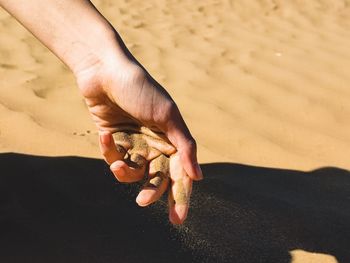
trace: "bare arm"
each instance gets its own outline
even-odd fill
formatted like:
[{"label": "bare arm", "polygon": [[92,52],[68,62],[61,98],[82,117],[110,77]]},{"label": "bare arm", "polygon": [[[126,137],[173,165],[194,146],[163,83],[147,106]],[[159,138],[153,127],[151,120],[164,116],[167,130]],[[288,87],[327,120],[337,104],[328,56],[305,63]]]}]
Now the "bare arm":
[{"label": "bare arm", "polygon": [[[118,179],[122,173],[128,179],[135,177],[135,171],[128,166],[112,144],[111,133],[127,125],[131,125],[143,131],[148,129],[163,133],[165,140],[171,143],[176,149],[177,158],[170,158],[170,176],[173,180],[171,190],[173,196],[178,196],[175,189],[187,189],[185,195],[189,197],[191,190],[192,180],[201,180],[202,174],[196,158],[196,145],[175,103],[167,92],[135,60],[125,47],[116,31],[88,0],[0,0],[0,4],[29,30],[67,65],[73,71],[93,119],[100,132],[101,152],[107,162],[111,165],[111,169]],[[186,203],[169,202],[170,220],[174,223],[182,223],[187,214],[188,202]],[[140,173],[136,171],[136,176],[141,177]],[[163,152],[167,156],[171,155]]]},{"label": "bare arm", "polygon": [[90,1],[82,0],[33,0],[29,1],[25,0],[0,0],[0,4],[54,53],[74,72],[78,71],[86,63],[95,63],[100,60],[112,50],[118,54],[123,55],[118,44],[115,40],[115,32],[112,26],[108,22],[95,8]]}]

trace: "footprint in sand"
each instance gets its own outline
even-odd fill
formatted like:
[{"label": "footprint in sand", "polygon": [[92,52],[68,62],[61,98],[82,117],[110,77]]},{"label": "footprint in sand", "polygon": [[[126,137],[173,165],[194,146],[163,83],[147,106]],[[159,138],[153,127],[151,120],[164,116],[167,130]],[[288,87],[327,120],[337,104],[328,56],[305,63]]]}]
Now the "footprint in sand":
[{"label": "footprint in sand", "polygon": [[93,134],[91,135],[96,135],[99,133],[95,132],[91,132],[91,130],[87,130],[84,132],[73,132],[72,134],[76,136],[87,136]]},{"label": "footprint in sand", "polygon": [[188,177],[182,168],[179,156],[174,147],[163,138],[160,134],[156,133],[145,127],[139,128],[132,126],[124,126],[112,135],[118,154],[117,160],[111,164],[111,169],[118,180],[122,182],[130,183],[144,180],[146,176],[145,182],[136,200],[140,206],[146,206],[158,200],[164,193],[168,189],[170,189],[168,197],[170,209],[176,212],[177,215],[181,214],[180,217],[186,217],[192,186],[192,182]]}]

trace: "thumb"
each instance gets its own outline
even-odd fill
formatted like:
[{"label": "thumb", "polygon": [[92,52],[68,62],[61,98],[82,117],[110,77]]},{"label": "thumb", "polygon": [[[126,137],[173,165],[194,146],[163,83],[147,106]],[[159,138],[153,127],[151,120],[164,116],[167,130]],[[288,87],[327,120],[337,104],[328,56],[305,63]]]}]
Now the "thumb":
[{"label": "thumb", "polygon": [[168,116],[164,129],[165,133],[169,140],[176,148],[179,153],[183,167],[186,172],[191,179],[196,180],[202,180],[203,176],[202,172],[197,160],[197,147],[196,142],[192,136],[175,103],[174,103],[172,108]]}]

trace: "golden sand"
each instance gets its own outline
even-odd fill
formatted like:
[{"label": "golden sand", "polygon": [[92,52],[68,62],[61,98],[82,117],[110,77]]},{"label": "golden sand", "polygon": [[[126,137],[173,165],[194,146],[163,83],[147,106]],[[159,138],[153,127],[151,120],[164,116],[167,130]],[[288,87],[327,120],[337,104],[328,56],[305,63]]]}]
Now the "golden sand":
[{"label": "golden sand", "polygon": [[[166,87],[177,103],[189,127],[198,142],[199,162],[230,162],[289,169],[308,170],[329,166],[349,169],[350,143],[350,73],[350,1],[335,0],[285,1],[254,0],[238,1],[180,1],[171,0],[142,1],[138,0],[122,1],[96,0],[93,1],[105,16],[117,27],[130,50],[159,82]],[[69,155],[99,157],[97,133],[76,86],[73,76],[62,63],[5,12],[0,9],[0,150],[50,156]],[[319,262],[332,262],[324,256]],[[308,262],[307,256],[297,262]]]},{"label": "golden sand", "polygon": [[152,187],[157,188],[161,186],[164,179],[163,173],[159,172],[157,172],[154,177],[149,180],[149,183],[146,184],[147,187]]},{"label": "golden sand", "polygon": [[189,204],[190,198],[190,193],[185,187],[182,181],[183,180],[179,180],[174,182],[176,191],[175,190],[174,199],[174,203],[182,205]]}]

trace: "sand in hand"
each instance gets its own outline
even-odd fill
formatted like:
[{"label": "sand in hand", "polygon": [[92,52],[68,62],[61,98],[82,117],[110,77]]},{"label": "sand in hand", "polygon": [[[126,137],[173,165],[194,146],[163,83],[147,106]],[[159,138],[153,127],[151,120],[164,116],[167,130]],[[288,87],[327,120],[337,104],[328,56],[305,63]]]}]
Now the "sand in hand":
[{"label": "sand in hand", "polygon": [[174,147],[165,140],[163,135],[154,133],[154,132],[144,127],[140,128],[133,126],[124,125],[117,128],[117,131],[113,135],[116,148],[120,155],[118,161],[111,165],[111,168],[118,180],[130,183],[145,180],[144,185],[135,201],[141,206],[146,206],[158,200],[169,187],[168,201],[171,221],[176,222],[176,217],[183,218],[187,215],[192,187],[192,183],[183,169],[181,163],[179,156]]},{"label": "sand in hand", "polygon": [[[335,258],[346,258],[347,253],[339,244],[347,232],[349,208],[342,200],[346,200],[346,176],[335,171],[350,169],[350,95],[349,88],[350,48],[350,17],[349,1],[338,0],[280,1],[247,0],[243,1],[139,1],[105,1],[95,0],[95,4],[119,31],[132,52],[155,78],[166,87],[177,103],[198,144],[199,161],[206,164],[207,177],[224,174],[235,182],[239,189],[233,187],[238,196],[231,196],[231,202],[220,199],[220,192],[207,186],[211,190],[204,195],[199,209],[194,202],[193,211],[209,216],[221,209],[222,215],[233,220],[227,222],[212,216],[212,224],[224,226],[238,237],[224,252],[240,255],[233,250],[248,251],[247,257],[255,251],[277,251],[277,244],[289,244],[282,248],[290,252],[295,262],[334,262]],[[0,9],[0,151],[52,156],[72,155],[101,158],[98,147],[97,133],[71,74],[64,65],[46,49],[8,14]],[[208,243],[214,234],[205,236],[202,229],[198,239]],[[259,247],[259,240],[270,237],[266,250]],[[266,224],[274,234],[258,235]],[[235,163],[252,165],[259,168],[245,170]],[[247,224],[240,227],[246,231],[232,229],[244,220]],[[47,160],[41,166],[54,173]],[[35,176],[28,165],[25,177]],[[225,166],[213,163],[230,163],[226,173]],[[66,163],[58,161],[56,170]],[[248,205],[241,207],[245,200],[247,194]],[[328,211],[332,211],[332,215],[324,219]],[[203,203],[214,206],[205,209]],[[283,234],[273,232],[277,227]],[[221,201],[225,206],[216,207]],[[314,195],[323,203],[314,200]],[[19,156],[21,162],[27,159]],[[321,169],[330,166],[334,169]],[[301,213],[288,213],[295,210]],[[308,252],[299,252],[299,248]],[[321,254],[312,254],[313,250]],[[252,205],[259,203],[259,208]]]}]

